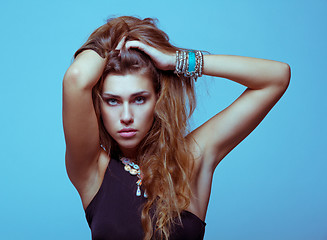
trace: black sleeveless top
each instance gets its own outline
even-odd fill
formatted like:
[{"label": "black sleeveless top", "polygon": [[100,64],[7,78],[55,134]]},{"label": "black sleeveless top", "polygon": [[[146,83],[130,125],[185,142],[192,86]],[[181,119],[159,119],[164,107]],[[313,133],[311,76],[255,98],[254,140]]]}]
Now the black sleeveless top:
[{"label": "black sleeveless top", "polygon": [[[144,235],[141,223],[141,212],[143,205],[146,200],[143,196],[136,196],[137,184],[136,186],[137,177],[132,175],[124,170],[124,166],[119,160],[111,159],[107,169],[101,186],[99,190],[88,206],[85,210],[86,218],[92,233],[92,240],[142,240]],[[182,222],[182,226],[178,225],[174,226],[169,240],[203,240],[205,228],[206,223],[189,211],[183,211],[181,214]]]}]

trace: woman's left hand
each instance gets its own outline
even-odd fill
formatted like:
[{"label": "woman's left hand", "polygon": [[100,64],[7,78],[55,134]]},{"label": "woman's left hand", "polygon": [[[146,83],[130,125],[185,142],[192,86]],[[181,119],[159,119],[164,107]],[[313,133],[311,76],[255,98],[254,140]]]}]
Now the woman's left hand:
[{"label": "woman's left hand", "polygon": [[[174,70],[175,68],[175,62],[176,56],[174,51],[174,53],[164,52],[157,49],[141,42],[136,40],[131,40],[133,41],[127,41],[125,44],[125,48],[128,49],[132,48],[136,48],[142,51],[148,55],[153,61],[156,67],[162,70]],[[121,49],[116,49],[118,50],[122,49],[120,48]]]}]

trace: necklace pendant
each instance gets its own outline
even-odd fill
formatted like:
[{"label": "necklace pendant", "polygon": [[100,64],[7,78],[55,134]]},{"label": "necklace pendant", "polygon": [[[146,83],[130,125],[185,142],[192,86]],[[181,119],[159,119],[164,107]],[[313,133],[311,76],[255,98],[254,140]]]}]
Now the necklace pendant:
[{"label": "necklace pendant", "polygon": [[[140,170],[140,168],[137,164],[133,163],[130,159],[123,157],[119,159],[121,160],[121,162],[125,165],[124,168],[124,170],[128,172],[132,175],[137,175],[138,179],[137,183],[136,181],[137,187],[136,196],[141,196],[142,194],[140,186],[142,185],[142,174]],[[144,191],[144,197],[147,197],[147,195]]]},{"label": "necklace pendant", "polygon": [[141,193],[140,186],[137,187],[136,196],[141,196]]},{"label": "necklace pendant", "polygon": [[134,169],[139,170],[139,166],[136,164],[132,162],[131,163],[130,165],[134,168]]},{"label": "necklace pendant", "polygon": [[131,168],[129,165],[125,165],[125,168],[124,166],[125,171],[126,171],[130,172]]},{"label": "necklace pendant", "polygon": [[137,173],[139,172],[135,169],[130,168],[132,169],[129,170],[130,174],[135,175],[139,174]]},{"label": "necklace pendant", "polygon": [[131,163],[130,159],[123,157],[120,159],[124,165],[127,165]]}]

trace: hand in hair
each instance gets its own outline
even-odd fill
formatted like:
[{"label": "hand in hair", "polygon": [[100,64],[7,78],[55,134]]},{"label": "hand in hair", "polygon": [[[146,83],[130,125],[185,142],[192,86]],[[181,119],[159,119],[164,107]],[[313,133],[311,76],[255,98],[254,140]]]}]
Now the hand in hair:
[{"label": "hand in hair", "polygon": [[[174,70],[175,66],[175,62],[176,56],[175,58],[175,53],[164,52],[157,49],[141,42],[136,40],[132,40],[134,41],[127,41],[125,44],[125,48],[128,49],[132,48],[136,48],[142,51],[148,55],[153,61],[156,67],[162,70]],[[120,43],[126,39],[124,37],[118,45],[116,49],[120,51],[123,46],[124,45]]]},{"label": "hand in hair", "polygon": [[116,50],[121,50],[123,47],[125,42],[126,36],[124,36],[120,41],[115,49]]}]

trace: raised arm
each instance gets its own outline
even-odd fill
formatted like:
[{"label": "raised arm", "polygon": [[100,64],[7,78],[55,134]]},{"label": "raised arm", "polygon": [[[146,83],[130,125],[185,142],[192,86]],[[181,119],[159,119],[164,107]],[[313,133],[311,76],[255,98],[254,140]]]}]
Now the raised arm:
[{"label": "raised arm", "polygon": [[[226,78],[239,83],[247,87],[243,94],[228,107],[224,110],[216,115],[187,136],[190,143],[191,149],[199,160],[196,165],[198,170],[203,167],[212,172],[220,161],[249,134],[250,134],[263,119],[284,93],[288,86],[290,78],[290,67],[285,63],[275,61],[253,58],[237,56],[217,55],[204,55],[204,74],[219,77]],[[165,70],[171,70],[175,69],[175,53],[165,53],[138,41],[129,41],[125,44],[127,48],[137,48],[148,54],[153,60],[158,68]]]},{"label": "raised arm", "polygon": [[79,190],[85,185],[92,173],[96,169],[97,161],[100,152],[98,124],[92,100],[92,89],[99,79],[102,74],[105,64],[105,60],[92,50],[85,50],[78,55],[65,74],[63,81],[63,122],[66,144],[66,166],[68,174],[75,187]]},{"label": "raised arm", "polygon": [[209,169],[213,171],[219,162],[236,146],[249,134],[250,134],[263,119],[284,93],[288,86],[290,78],[290,66],[284,63],[268,60],[236,56],[214,55],[206,55],[204,58],[204,74],[229,79],[239,83],[247,87],[243,94],[228,107],[195,130],[190,134],[196,141],[198,146],[203,160],[209,165]]}]

